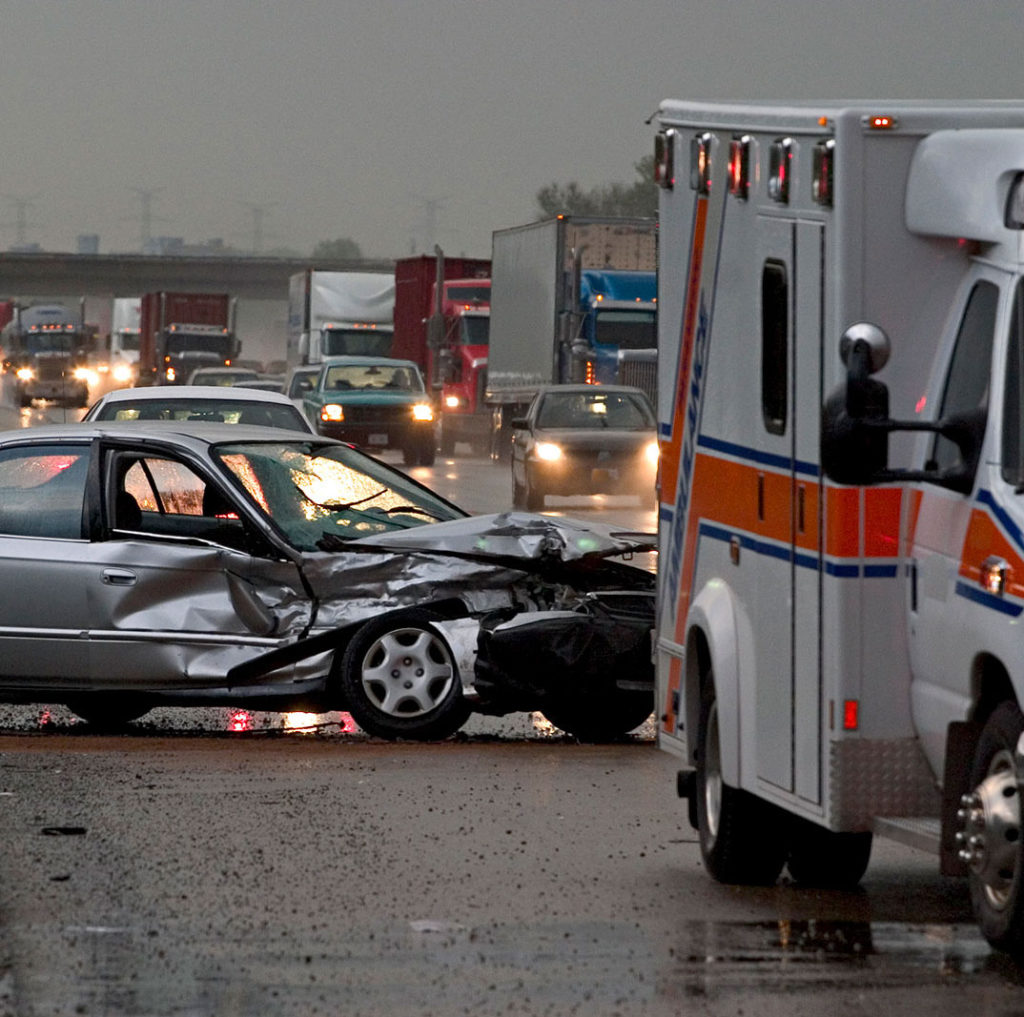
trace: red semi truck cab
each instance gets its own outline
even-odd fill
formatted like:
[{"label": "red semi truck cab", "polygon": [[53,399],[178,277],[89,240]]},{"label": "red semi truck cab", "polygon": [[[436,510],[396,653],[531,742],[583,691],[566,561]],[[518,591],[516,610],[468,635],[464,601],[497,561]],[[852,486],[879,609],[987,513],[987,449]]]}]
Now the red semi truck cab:
[{"label": "red semi truck cab", "polygon": [[484,404],[489,341],[490,311],[490,279],[447,279],[443,284],[440,310],[444,329],[444,340],[438,350],[439,370],[441,385],[441,450],[443,454],[453,454],[457,442],[469,443],[476,454],[485,454],[489,447],[490,411]]}]

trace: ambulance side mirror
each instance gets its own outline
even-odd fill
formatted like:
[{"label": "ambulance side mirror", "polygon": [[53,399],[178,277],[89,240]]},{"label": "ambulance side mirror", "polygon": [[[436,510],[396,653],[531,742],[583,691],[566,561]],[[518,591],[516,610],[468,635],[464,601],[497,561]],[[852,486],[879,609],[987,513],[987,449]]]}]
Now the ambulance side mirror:
[{"label": "ambulance side mirror", "polygon": [[891,348],[887,335],[880,327],[867,323],[859,323],[848,328],[840,339],[839,353],[847,369],[846,381],[836,388],[824,402],[822,430],[822,466],[827,476],[838,483],[862,485],[878,481],[888,466],[889,396],[887,386],[871,377],[887,364]]}]

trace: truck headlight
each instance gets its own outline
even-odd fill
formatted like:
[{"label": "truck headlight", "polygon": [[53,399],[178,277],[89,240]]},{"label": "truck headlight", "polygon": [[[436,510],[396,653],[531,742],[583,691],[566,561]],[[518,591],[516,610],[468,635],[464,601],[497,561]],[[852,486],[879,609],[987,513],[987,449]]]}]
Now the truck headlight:
[{"label": "truck headlight", "polygon": [[339,404],[325,404],[320,411],[320,419],[327,422],[339,422],[344,421],[344,408]]},{"label": "truck headlight", "polygon": [[114,381],[120,383],[126,383],[131,381],[133,377],[133,371],[130,365],[126,364],[118,364],[113,367],[111,374]]},{"label": "truck headlight", "polygon": [[537,458],[546,461],[553,462],[559,460],[562,456],[562,450],[557,444],[549,442],[539,442],[535,447],[535,454]]},{"label": "truck headlight", "polygon": [[25,382],[33,380],[35,376],[33,369],[27,366],[16,369],[16,377],[21,381]]},{"label": "truck headlight", "polygon": [[99,382],[98,374],[89,368],[85,367],[79,367],[74,370],[74,378],[79,381],[83,381],[90,385],[95,385]]},{"label": "truck headlight", "polygon": [[412,416],[415,421],[419,421],[428,422],[434,419],[433,407],[427,403],[418,403],[413,405],[412,410]]},{"label": "truck headlight", "polygon": [[168,382],[174,382],[176,378],[176,370],[172,367],[167,367],[165,373],[165,377]]},{"label": "truck headlight", "polygon": [[458,409],[460,402],[459,395],[448,395],[445,399],[445,404],[448,409]]}]

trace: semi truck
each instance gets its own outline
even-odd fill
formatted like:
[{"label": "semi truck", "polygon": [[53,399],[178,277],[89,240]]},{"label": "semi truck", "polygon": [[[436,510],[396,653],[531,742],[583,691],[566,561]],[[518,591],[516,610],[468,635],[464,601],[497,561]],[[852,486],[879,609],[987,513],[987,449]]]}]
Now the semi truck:
[{"label": "semi truck", "polygon": [[491,412],[492,457],[504,458],[511,444],[511,419],[522,417],[540,385],[565,383],[626,384],[641,388],[654,400],[657,374],[656,313],[657,225],[655,219],[570,216],[564,215],[492,233],[491,339],[485,400]]},{"label": "semi truck", "polygon": [[237,301],[226,293],[197,293],[160,291],[144,294],[140,300],[139,384],[182,384],[187,382],[192,372],[199,367],[229,366],[240,352],[240,343],[235,330]]},{"label": "semi truck", "polygon": [[391,348],[395,299],[395,280],[391,274],[371,272],[333,272],[308,269],[290,276],[289,281],[287,353],[288,368],[321,363],[324,357],[342,355],[387,356]]},{"label": "semi truck", "polygon": [[15,403],[23,407],[29,406],[34,399],[54,400],[68,406],[88,406],[90,373],[89,364],[94,328],[84,323],[84,299],[77,309],[58,303],[44,303],[22,306],[15,301],[11,320],[4,327],[0,339],[3,348],[5,371],[13,375]]},{"label": "semi truck", "polygon": [[677,781],[709,875],[725,883],[772,884],[785,868],[797,885],[851,886],[864,876],[876,834],[936,852],[941,874],[965,877],[979,928],[992,946],[1024,958],[1024,711],[1024,653],[1020,639],[1024,593],[1024,103],[700,103],[666,100],[658,112],[654,173],[660,188],[659,297],[659,605],[655,636],[657,741],[680,762]]},{"label": "semi truck", "polygon": [[111,324],[108,354],[108,370],[111,381],[118,386],[133,385],[137,379],[141,333],[141,297],[130,297],[113,299],[111,314]]},{"label": "semi truck", "polygon": [[395,333],[390,355],[416,361],[427,381],[439,420],[439,438],[442,454],[451,455],[459,442],[469,444],[473,451],[483,455],[490,447],[490,409],[483,403],[488,361],[490,303],[490,260],[447,256],[436,246],[434,255],[415,256],[397,260],[395,270]]}]

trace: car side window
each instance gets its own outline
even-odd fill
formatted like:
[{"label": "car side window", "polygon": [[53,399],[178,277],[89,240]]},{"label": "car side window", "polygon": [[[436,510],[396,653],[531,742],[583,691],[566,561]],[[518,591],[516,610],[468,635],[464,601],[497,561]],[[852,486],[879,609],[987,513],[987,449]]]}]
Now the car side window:
[{"label": "car side window", "polygon": [[1022,426],[1024,422],[1024,342],[1024,283],[1019,283],[1015,291],[1009,324],[1002,427],[1001,474],[1007,482],[1017,486],[1024,482],[1024,443],[1022,439]]},{"label": "car side window", "polygon": [[110,516],[115,530],[181,537],[195,537],[220,543],[240,549],[247,549],[253,543],[231,500],[213,483],[208,483],[185,463],[167,457],[120,453],[114,459]]},{"label": "car side window", "polygon": [[83,538],[83,513],[89,457],[89,445],[40,445],[16,446],[0,452],[0,533],[9,535],[77,539]]}]

